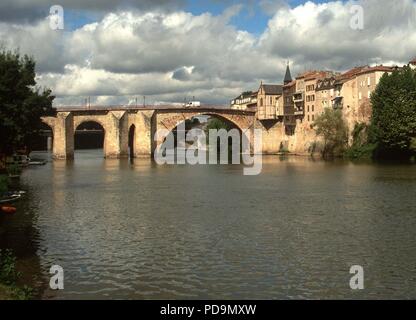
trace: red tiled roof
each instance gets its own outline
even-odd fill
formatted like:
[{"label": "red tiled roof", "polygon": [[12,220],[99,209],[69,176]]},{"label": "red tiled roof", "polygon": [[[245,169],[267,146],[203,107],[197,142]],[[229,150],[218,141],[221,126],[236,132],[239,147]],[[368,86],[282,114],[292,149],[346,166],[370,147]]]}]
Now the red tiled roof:
[{"label": "red tiled roof", "polygon": [[411,62],[410,60],[410,64],[416,65],[416,56]]},{"label": "red tiled roof", "polygon": [[364,69],[370,67],[368,66],[357,66],[359,67],[354,67],[354,68],[349,70],[342,74],[337,78],[341,79],[347,79],[355,76],[359,73]]},{"label": "red tiled roof", "polygon": [[319,78],[324,78],[330,73],[327,71],[317,71],[312,74],[305,77],[305,81],[309,80],[313,80]]},{"label": "red tiled roof", "polygon": [[301,74],[300,74],[295,78],[297,79],[308,78],[313,76],[320,71],[308,71],[306,72],[305,72]]},{"label": "red tiled roof", "polygon": [[359,75],[360,75],[373,72],[393,72],[395,68],[396,67],[392,67],[380,65],[381,66],[376,66],[372,67],[368,66],[359,66],[347,71],[344,73],[336,77],[337,82],[338,81],[346,81],[351,79]]},{"label": "red tiled roof", "polygon": [[359,74],[364,74],[372,72],[393,72],[395,69],[395,67],[392,67],[380,65],[380,66],[371,67],[365,68],[358,73]]},{"label": "red tiled roof", "polygon": [[291,87],[295,85],[296,85],[296,81],[294,79],[293,81],[283,86],[284,88]]}]

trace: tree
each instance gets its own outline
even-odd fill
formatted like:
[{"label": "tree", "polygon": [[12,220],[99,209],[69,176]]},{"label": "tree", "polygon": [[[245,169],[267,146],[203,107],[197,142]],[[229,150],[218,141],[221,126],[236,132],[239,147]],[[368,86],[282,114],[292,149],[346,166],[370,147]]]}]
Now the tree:
[{"label": "tree", "polygon": [[322,153],[324,157],[328,157],[339,156],[343,155],[348,145],[348,128],[343,118],[341,110],[335,110],[328,108],[326,108],[323,114],[319,116],[316,120],[313,125],[315,128],[317,135],[322,136],[324,140],[324,147]]},{"label": "tree", "polygon": [[13,52],[2,49],[0,52],[0,148],[0,154],[7,155],[11,154],[20,148],[25,147],[29,148],[33,137],[39,133],[41,126],[41,116],[54,114],[54,110],[52,106],[53,97],[49,89],[45,89],[41,90],[36,84],[35,75],[35,61],[30,57],[26,55],[22,57],[17,51]]},{"label": "tree", "polygon": [[[209,119],[208,123],[205,129],[207,140],[207,144],[209,145],[210,144],[214,145],[216,143],[217,147],[217,151],[220,151],[221,146],[219,140],[215,141],[210,141],[209,138],[209,132],[211,129],[214,130],[218,130],[218,131],[223,129],[227,131],[228,133],[232,128],[233,130],[233,126],[229,123],[217,118],[212,118],[210,119]],[[231,152],[232,148],[232,140],[230,137],[228,140],[229,151]]]},{"label": "tree", "polygon": [[378,85],[371,98],[373,109],[370,128],[370,141],[377,144],[376,152],[379,156],[393,158],[409,157],[416,152],[415,146],[416,132],[416,72],[409,67],[405,67],[394,71],[391,75],[386,74],[382,77]]}]

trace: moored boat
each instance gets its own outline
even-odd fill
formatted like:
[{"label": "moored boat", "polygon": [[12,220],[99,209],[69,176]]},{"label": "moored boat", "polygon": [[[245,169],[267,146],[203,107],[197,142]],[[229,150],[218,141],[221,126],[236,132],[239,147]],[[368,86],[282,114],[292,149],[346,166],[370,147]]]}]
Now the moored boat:
[{"label": "moored boat", "polygon": [[17,209],[15,207],[9,206],[0,206],[1,211],[3,211],[5,213],[11,214],[16,213]]},{"label": "moored boat", "polygon": [[5,204],[12,203],[20,199],[25,193],[24,191],[15,191],[13,192],[7,192],[0,196],[0,204]]}]

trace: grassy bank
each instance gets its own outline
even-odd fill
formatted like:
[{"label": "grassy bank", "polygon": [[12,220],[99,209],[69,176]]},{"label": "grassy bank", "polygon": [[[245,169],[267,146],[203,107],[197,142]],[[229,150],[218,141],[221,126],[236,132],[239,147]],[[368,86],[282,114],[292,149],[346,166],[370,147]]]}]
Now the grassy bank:
[{"label": "grassy bank", "polygon": [[[17,271],[16,264],[16,258],[12,251],[8,250],[0,249],[0,300],[25,300],[33,298],[33,290],[29,287],[20,284],[19,280],[21,277],[21,273]],[[8,191],[9,180],[7,175],[0,175],[0,194],[4,192]],[[0,214],[2,214],[1,210]]]},{"label": "grassy bank", "polygon": [[22,286],[18,284],[19,280],[21,277],[21,273],[17,271],[16,264],[16,258],[11,250],[0,250],[0,300],[27,300],[33,298],[33,289],[27,286]]},{"label": "grassy bank", "polygon": [[2,194],[4,192],[8,191],[8,179],[7,175],[0,174],[0,194]]}]

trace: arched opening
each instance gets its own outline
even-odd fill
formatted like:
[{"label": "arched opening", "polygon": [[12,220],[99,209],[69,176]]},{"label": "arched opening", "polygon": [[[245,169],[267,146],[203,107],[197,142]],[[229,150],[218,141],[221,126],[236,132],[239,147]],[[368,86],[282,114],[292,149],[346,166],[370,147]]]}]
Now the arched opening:
[{"label": "arched opening", "polygon": [[[179,160],[180,151],[185,151],[195,144],[191,141],[186,141],[184,137],[187,137],[190,130],[194,129],[198,129],[203,131],[205,135],[205,144],[207,155],[210,151],[210,148],[216,148],[218,157],[220,156],[220,152],[225,144],[228,150],[228,157],[229,161],[232,159],[233,143],[238,143],[237,145],[239,152],[243,151],[242,146],[242,131],[235,123],[219,115],[213,114],[201,114],[181,122],[170,132],[169,136],[165,138],[163,142],[165,142],[169,138],[174,140],[174,151],[175,159]],[[209,131],[212,129],[219,130],[224,129],[231,134],[225,141],[219,137],[214,141],[210,141],[209,136]],[[237,136],[233,137],[231,136],[232,132],[237,132]],[[236,142],[235,139],[239,139]]]},{"label": "arched opening", "polygon": [[53,147],[53,132],[52,128],[48,125],[46,123],[42,122],[40,126],[39,133],[39,134],[34,135],[30,140],[30,146],[31,151],[52,151]]},{"label": "arched opening", "polygon": [[129,130],[128,141],[129,155],[130,159],[134,158],[135,150],[134,151],[135,137],[135,126],[134,124],[130,126]]},{"label": "arched opening", "polygon": [[102,151],[104,148],[104,143],[105,131],[102,125],[97,122],[93,121],[85,121],[80,124],[75,128],[74,145],[74,151],[81,150],[87,153],[87,151],[96,152],[101,149]]}]

